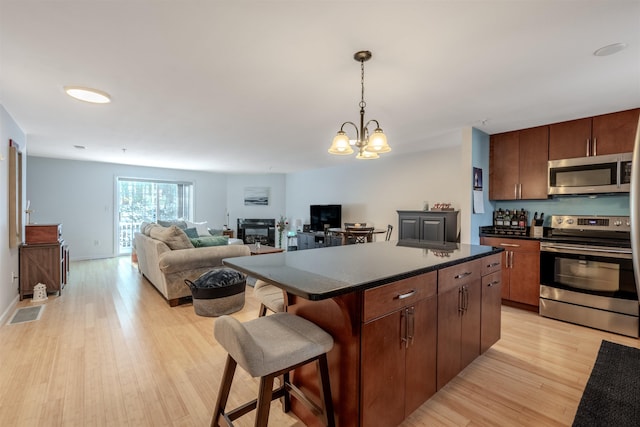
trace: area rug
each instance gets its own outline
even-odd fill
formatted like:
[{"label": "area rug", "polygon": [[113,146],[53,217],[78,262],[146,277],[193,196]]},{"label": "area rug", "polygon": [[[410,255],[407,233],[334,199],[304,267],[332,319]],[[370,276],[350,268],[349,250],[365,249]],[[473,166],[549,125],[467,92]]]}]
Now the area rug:
[{"label": "area rug", "polygon": [[591,426],[640,426],[640,349],[630,347],[603,340],[593,369],[580,402],[573,424],[574,427]]},{"label": "area rug", "polygon": [[11,319],[7,324],[15,324],[29,322],[39,320],[45,305],[40,305],[38,306],[26,307],[20,308],[16,311]]}]

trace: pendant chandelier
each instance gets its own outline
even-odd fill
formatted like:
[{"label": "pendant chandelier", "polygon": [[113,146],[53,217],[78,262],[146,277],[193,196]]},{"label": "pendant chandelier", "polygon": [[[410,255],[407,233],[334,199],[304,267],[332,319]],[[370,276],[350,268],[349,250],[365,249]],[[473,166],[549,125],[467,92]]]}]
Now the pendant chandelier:
[{"label": "pendant chandelier", "polygon": [[[369,60],[372,56],[371,51],[359,51],[354,54],[354,60],[361,62],[361,100],[359,104],[360,108],[360,127],[350,121],[344,122],[334,138],[331,146],[328,150],[329,154],[344,155],[349,155],[355,152],[352,146],[355,146],[357,150],[357,159],[374,159],[379,158],[378,154],[392,151],[387,142],[387,139],[380,126],[377,120],[373,119],[364,123],[365,108],[366,104],[364,100],[364,62]],[[350,140],[343,128],[348,124],[355,128],[356,136],[356,140]],[[372,134],[368,128],[371,123],[375,123],[375,128]]]}]

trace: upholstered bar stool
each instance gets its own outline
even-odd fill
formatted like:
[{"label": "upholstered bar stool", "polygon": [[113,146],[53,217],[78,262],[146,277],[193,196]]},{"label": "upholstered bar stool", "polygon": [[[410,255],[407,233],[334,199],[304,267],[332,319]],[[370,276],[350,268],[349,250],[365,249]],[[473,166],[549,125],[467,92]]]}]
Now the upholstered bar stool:
[{"label": "upholstered bar stool", "polygon": [[267,309],[275,313],[282,312],[284,311],[284,297],[283,290],[275,286],[268,284],[268,283],[258,279],[255,283],[253,292],[255,297],[259,299],[261,303],[259,310],[259,317],[265,316],[267,312]]},{"label": "upholstered bar stool", "polygon": [[[212,427],[218,427],[221,416],[230,427],[234,420],[256,409],[255,426],[267,426],[271,401],[283,397],[285,401],[284,410],[289,411],[289,399],[291,395],[304,404],[328,426],[335,425],[326,354],[333,346],[333,338],[318,326],[298,316],[284,312],[258,318],[242,323],[230,316],[221,316],[215,321],[214,334],[216,339],[228,353],[224,372],[221,381],[211,424]],[[260,377],[258,397],[230,411],[225,411],[237,363],[254,378]],[[289,382],[288,373],[295,368],[317,361],[320,380],[321,408],[312,402],[294,385]],[[273,391],[274,378],[284,376],[280,387]]]}]

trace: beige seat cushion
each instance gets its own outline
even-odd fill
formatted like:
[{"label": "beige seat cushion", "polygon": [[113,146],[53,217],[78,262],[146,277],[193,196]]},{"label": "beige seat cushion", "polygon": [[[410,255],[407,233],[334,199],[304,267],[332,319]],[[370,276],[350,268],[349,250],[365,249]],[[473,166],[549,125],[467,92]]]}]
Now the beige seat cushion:
[{"label": "beige seat cushion", "polygon": [[151,228],[150,233],[150,237],[162,241],[172,250],[187,249],[194,247],[190,240],[184,231],[175,225],[168,227],[163,227],[159,226]]},{"label": "beige seat cushion", "polygon": [[269,284],[261,280],[257,280],[253,292],[255,297],[270,310],[274,312],[284,312],[284,299],[283,290],[275,286]]},{"label": "beige seat cushion", "polygon": [[222,316],[216,319],[214,327],[214,336],[234,360],[253,377],[261,377],[295,365],[327,352],[333,347],[333,337],[313,323],[298,316],[285,312],[259,318],[243,323],[230,316]]}]

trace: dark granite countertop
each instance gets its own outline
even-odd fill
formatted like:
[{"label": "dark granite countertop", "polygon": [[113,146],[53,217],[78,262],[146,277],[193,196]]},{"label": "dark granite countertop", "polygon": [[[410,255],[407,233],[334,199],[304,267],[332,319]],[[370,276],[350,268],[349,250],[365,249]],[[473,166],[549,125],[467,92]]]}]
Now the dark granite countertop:
[{"label": "dark granite countertop", "polygon": [[264,255],[229,258],[223,259],[223,264],[282,288],[292,294],[311,300],[321,300],[390,283],[402,279],[486,256],[503,251],[503,249],[486,246],[448,243],[417,243],[390,241],[353,245],[349,245]]}]

